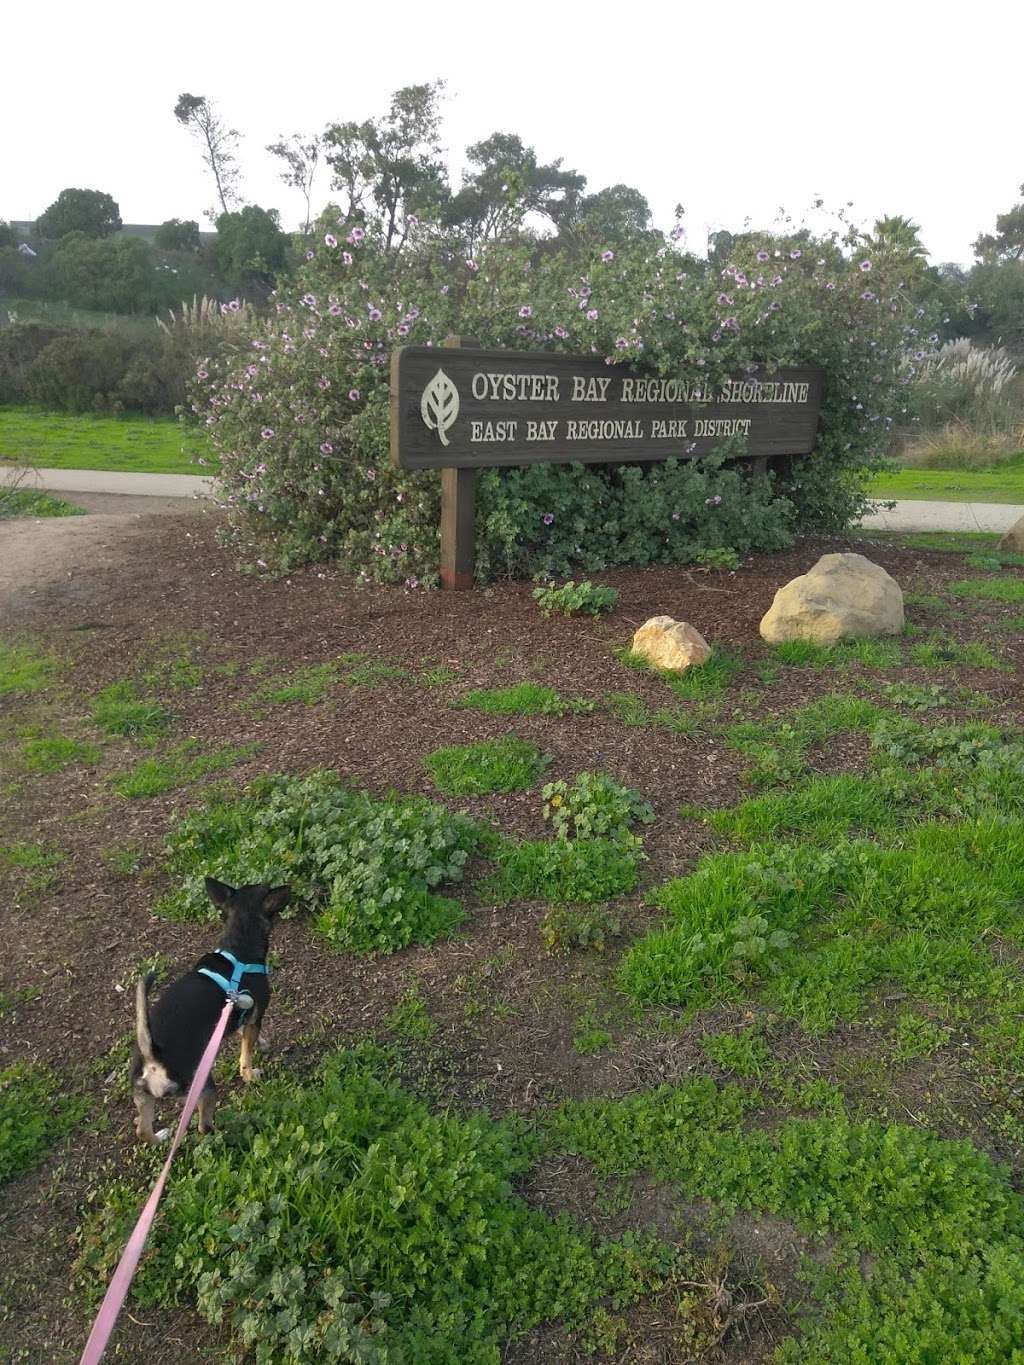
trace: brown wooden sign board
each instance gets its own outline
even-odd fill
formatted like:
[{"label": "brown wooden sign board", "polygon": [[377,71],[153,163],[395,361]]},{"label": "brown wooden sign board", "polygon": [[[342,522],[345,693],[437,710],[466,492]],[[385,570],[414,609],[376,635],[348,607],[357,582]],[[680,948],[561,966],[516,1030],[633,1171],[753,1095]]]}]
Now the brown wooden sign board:
[{"label": "brown wooden sign board", "polygon": [[714,386],[645,373],[627,365],[608,365],[601,357],[479,348],[454,336],[440,348],[409,346],[393,352],[391,375],[391,450],[394,463],[405,469],[439,469],[442,473],[441,586],[464,589],[473,586],[475,471],[481,468],[549,463],[627,463],[692,458],[708,454],[729,439],[741,438],[744,455],[763,461],[769,456],[809,454],[815,446],[823,385],[823,371],[807,366],[732,378]]},{"label": "brown wooden sign board", "polygon": [[815,444],[823,380],[822,370],[810,367],[732,378],[714,386],[644,373],[626,365],[609,365],[600,357],[504,350],[411,346],[398,349],[392,357],[392,457],[400,467],[410,469],[516,466],[550,462],[619,463],[705,456],[732,436],[744,440],[744,454],[759,458],[810,453]]}]

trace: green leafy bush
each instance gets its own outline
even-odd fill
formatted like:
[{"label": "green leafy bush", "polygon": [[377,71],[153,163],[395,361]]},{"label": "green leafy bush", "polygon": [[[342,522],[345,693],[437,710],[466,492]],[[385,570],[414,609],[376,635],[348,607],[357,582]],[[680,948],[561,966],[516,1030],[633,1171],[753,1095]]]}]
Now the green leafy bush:
[{"label": "green leafy bush", "polygon": [[464,916],[458,904],[434,894],[436,887],[461,879],[463,868],[479,837],[474,821],[420,799],[389,796],[379,799],[346,787],[334,772],[314,772],[303,778],[276,776],[258,779],[240,800],[229,803],[215,800],[179,820],[167,837],[169,868],[184,880],[180,889],[160,905],[163,912],[177,918],[210,918],[214,913],[205,894],[204,877],[209,874],[232,884],[262,881],[288,882],[296,896],[314,909],[316,930],[332,947],[391,953],[413,942],[427,943],[456,926]]},{"label": "green leafy bush", "polygon": [[906,350],[930,324],[904,286],[902,265],[879,254],[866,281],[863,245],[856,234],[790,238],[751,233],[735,240],[731,257],[711,264],[680,252],[657,233],[637,233],[608,256],[601,242],[538,245],[526,239],[488,243],[467,264],[434,227],[410,225],[400,251],[388,250],[387,232],[339,221],[334,209],[312,231],[312,256],[278,292],[276,314],[253,335],[254,353],[196,367],[192,403],[217,448],[232,542],[250,564],[259,558],[278,571],[311,559],[334,557],[368,581],[436,581],[439,491],[432,475],[395,469],[388,458],[388,355],[397,343],[440,344],[448,333],[472,335],[488,346],[594,353],[708,385],[757,365],[817,364],[826,375],[819,448],[773,480],[760,477],[727,446],[707,460],[590,468],[546,466],[483,472],[478,482],[477,561],[479,576],[595,572],[612,563],[686,563],[705,555],[780,547],[798,529],[837,529],[864,508],[866,480],[884,450],[888,422],[904,404]]},{"label": "green leafy bush", "polygon": [[634,840],[630,827],[637,822],[648,824],[654,821],[654,809],[639,793],[622,786],[606,775],[582,771],[571,787],[563,780],[547,784],[543,789],[543,817],[552,823],[558,840],[601,838],[628,843]]},{"label": "green leafy bush", "polygon": [[618,599],[618,592],[611,587],[597,586],[586,580],[577,584],[571,580],[558,587],[551,586],[535,588],[533,596],[543,614],[549,616],[556,612],[567,616],[577,613],[595,616],[613,609]]},{"label": "green leafy bush", "polygon": [[510,737],[473,744],[439,748],[427,756],[423,761],[438,790],[449,795],[473,795],[489,792],[507,792],[527,789],[536,782],[548,760],[533,744]]},{"label": "green leafy bush", "polygon": [[[501,1343],[549,1319],[575,1324],[605,1295],[624,1305],[660,1283],[671,1254],[637,1238],[598,1243],[566,1218],[552,1219],[513,1194],[513,1183],[528,1168],[534,1149],[517,1128],[479,1116],[435,1115],[388,1077],[380,1057],[366,1047],[330,1060],[319,1079],[302,1086],[283,1080],[264,1085],[242,1113],[228,1114],[215,1136],[191,1148],[169,1189],[134,1287],[138,1299],[151,1306],[193,1303],[207,1320],[229,1325],[234,1345],[259,1365],[323,1365],[327,1362],[498,1365]],[[96,1285],[107,1277],[136,1212],[141,1190],[122,1180],[81,1234],[80,1277]]]}]

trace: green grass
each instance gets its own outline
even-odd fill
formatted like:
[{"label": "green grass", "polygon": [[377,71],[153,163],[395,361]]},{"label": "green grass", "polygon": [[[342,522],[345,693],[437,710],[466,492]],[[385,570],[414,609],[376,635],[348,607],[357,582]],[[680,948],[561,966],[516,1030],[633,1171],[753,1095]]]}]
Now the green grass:
[{"label": "green grass", "polygon": [[192,784],[212,773],[222,771],[249,758],[261,747],[257,744],[222,748],[200,753],[197,741],[188,741],[162,756],[143,759],[128,771],[112,776],[111,784],[115,792],[124,798],[133,799],[152,797],[181,786]]},{"label": "green grass", "polygon": [[252,694],[257,702],[276,704],[297,703],[312,706],[321,703],[338,681],[338,668],[336,664],[329,662],[303,667],[265,682]]},{"label": "green grass", "polygon": [[447,795],[473,795],[490,792],[508,792],[527,789],[537,782],[545,766],[545,756],[532,744],[511,737],[474,744],[439,748],[427,756],[423,761],[438,790]]},{"label": "green grass", "polygon": [[134,682],[123,680],[106,687],[95,697],[92,707],[92,716],[96,725],[106,733],[136,738],[145,738],[161,734],[170,724],[170,715],[158,701],[138,695]]},{"label": "green grass", "polygon": [[44,774],[57,772],[74,763],[90,766],[96,765],[101,760],[101,751],[98,746],[57,735],[49,737],[28,739],[23,744],[21,750],[21,762],[29,772]]},{"label": "green grass", "polygon": [[951,583],[947,589],[955,596],[977,600],[1013,604],[1024,603],[1024,577],[1013,577],[1005,576],[962,580]]},{"label": "green grass", "polygon": [[677,696],[684,700],[708,701],[721,697],[743,665],[741,659],[717,647],[712,647],[711,655],[704,664],[691,666],[680,673],[654,667],[647,658],[628,649],[617,649],[613,651],[621,663],[634,670],[655,675],[668,685]]},{"label": "green grass", "polygon": [[593,703],[565,699],[553,688],[533,683],[526,682],[503,688],[470,690],[455,699],[452,704],[458,707],[478,710],[493,714],[552,715],[556,716],[593,710]]},{"label": "green grass", "polygon": [[[131,417],[107,418],[89,414],[71,415],[20,407],[0,407],[0,449],[5,459],[41,468],[49,468],[210,475],[212,460],[204,439],[171,419]],[[209,461],[205,468],[197,462],[202,459]]]},{"label": "green grass", "polygon": [[928,668],[946,668],[958,666],[997,669],[1004,667],[999,658],[983,642],[971,641],[962,644],[948,636],[937,635],[911,646],[910,659],[913,664]]},{"label": "green grass", "polygon": [[[385,660],[375,659],[368,655],[356,652],[342,655],[339,663],[348,670],[343,676],[343,681],[349,686],[374,688],[383,686],[390,682],[408,682],[413,680],[413,675],[405,668],[389,663]],[[426,678],[427,685],[437,685],[436,680]]]},{"label": "green grass", "polygon": [[67,1077],[58,1077],[42,1066],[20,1063],[0,1071],[0,1185],[37,1163],[52,1144],[78,1124],[84,1116],[87,1107],[84,1101],[68,1096]]},{"label": "green grass", "polygon": [[821,669],[832,666],[839,667],[855,663],[867,668],[882,669],[898,667],[901,661],[901,650],[898,641],[891,639],[862,639],[843,641],[829,645],[803,640],[784,641],[771,647],[772,656],[777,662],[790,667],[806,667]]},{"label": "green grass", "polygon": [[43,690],[53,682],[59,669],[59,662],[51,655],[45,654],[31,645],[15,645],[0,641],[0,695],[23,695]]},{"label": "green grass", "polygon": [[1024,451],[1018,457],[994,468],[974,470],[939,470],[908,467],[878,476],[870,485],[871,495],[882,499],[1024,504]]},{"label": "green grass", "polygon": [[34,488],[18,488],[7,491],[0,485],[0,519],[62,517],[85,514],[85,509],[65,500],[54,497]]},{"label": "green grass", "polygon": [[509,843],[502,846],[496,856],[497,870],[495,875],[480,887],[481,895],[497,904],[539,899],[555,905],[602,902],[630,892],[635,888],[639,875],[639,858],[636,850],[609,839],[595,838],[567,842],[562,840]]},{"label": "green grass", "polygon": [[852,1120],[841,1108],[822,1115],[786,1118],[768,1128],[757,1125],[763,1096],[733,1083],[719,1089],[706,1077],[675,1086],[667,1085],[619,1100],[596,1100],[566,1104],[546,1121],[547,1148],[553,1153],[584,1157],[602,1178],[618,1180],[642,1172],[658,1183],[668,1182],[684,1200],[704,1199],[730,1210],[739,1208],[792,1220],[808,1237],[827,1238],[829,1270],[810,1275],[818,1304],[801,1322],[800,1336],[788,1340],[771,1356],[777,1365],[819,1365],[823,1362],[973,1362],[996,1365],[1020,1358],[1024,1312],[1024,1200],[1014,1189],[1007,1170],[967,1141],[954,1142],[906,1124]]}]

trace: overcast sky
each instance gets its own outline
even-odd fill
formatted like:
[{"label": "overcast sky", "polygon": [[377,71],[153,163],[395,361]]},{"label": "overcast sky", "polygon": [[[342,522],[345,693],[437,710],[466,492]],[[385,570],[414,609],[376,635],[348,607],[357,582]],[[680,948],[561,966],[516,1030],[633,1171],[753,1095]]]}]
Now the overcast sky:
[{"label": "overcast sky", "polygon": [[[299,222],[300,196],[282,185],[265,145],[284,134],[384,112],[393,89],[442,77],[447,81],[444,131],[454,183],[463,167],[463,147],[497,130],[519,133],[544,161],[560,157],[587,176],[590,191],[622,181],[645,193],[660,227],[671,227],[674,204],[684,204],[688,246],[703,251],[708,230],[772,225],[781,206],[799,222],[817,195],[865,225],[881,214],[900,213],[917,220],[932,260],[970,262],[973,239],[1022,196],[1024,5],[1017,0],[946,5],[940,0],[866,0],[839,8],[827,0],[695,5],[679,0],[608,4],[600,0],[504,0],[304,4],[181,0],[157,5],[110,0],[101,6],[55,0],[46,5],[11,3],[3,20],[4,69],[0,79],[0,218],[33,219],[68,185],[111,192],[125,222],[157,223],[172,216],[200,219],[214,199],[196,148],[171,112],[182,91],[209,97],[244,136],[240,156],[245,200],[280,209],[286,227]],[[316,199],[330,195],[324,178]]]}]

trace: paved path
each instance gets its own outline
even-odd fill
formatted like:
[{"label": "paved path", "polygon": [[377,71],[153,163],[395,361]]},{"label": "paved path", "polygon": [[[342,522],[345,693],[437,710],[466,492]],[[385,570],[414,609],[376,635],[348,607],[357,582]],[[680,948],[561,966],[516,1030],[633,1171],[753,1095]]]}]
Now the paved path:
[{"label": "paved path", "polygon": [[[144,497],[167,499],[209,498],[212,494],[213,478],[179,475],[56,469],[43,469],[28,472],[25,484],[56,493],[123,496],[132,500],[122,505],[125,511],[141,510],[137,500]],[[863,519],[861,525],[868,529],[898,531],[975,531],[1003,533],[1024,515],[1024,506],[1013,504],[968,503],[902,500],[891,510],[881,510]],[[0,480],[11,480],[19,474],[17,467],[0,465]],[[94,510],[114,510],[108,502]]]},{"label": "paved path", "polygon": [[893,510],[881,510],[863,519],[861,525],[868,529],[904,532],[935,531],[973,531],[1003,533],[1024,516],[1024,506],[1017,504],[962,503],[955,502],[903,500],[897,501]]},{"label": "paved path", "polygon": [[0,465],[0,482],[7,483],[23,480],[25,488],[41,488],[48,493],[111,493],[129,497],[166,498],[209,498],[213,484],[213,479],[196,478],[193,474],[131,474],[104,469],[23,469],[16,465]]}]

